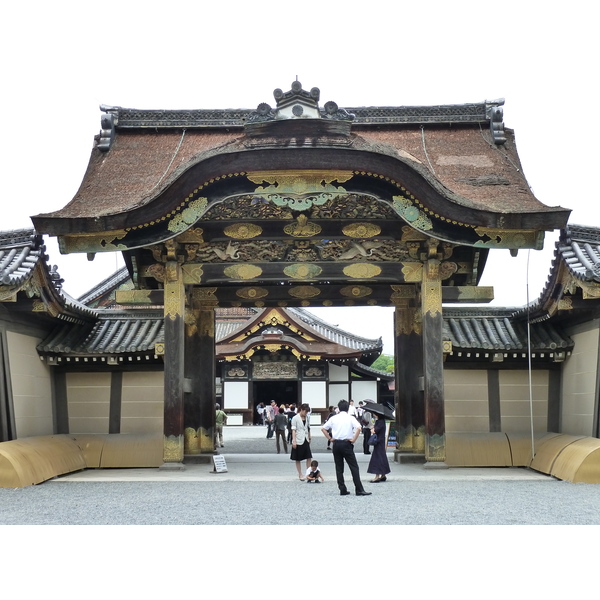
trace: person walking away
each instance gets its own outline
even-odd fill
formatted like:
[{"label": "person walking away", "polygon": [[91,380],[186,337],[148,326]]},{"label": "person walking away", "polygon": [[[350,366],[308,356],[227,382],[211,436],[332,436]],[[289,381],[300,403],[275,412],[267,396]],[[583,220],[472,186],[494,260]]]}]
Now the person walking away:
[{"label": "person walking away", "polygon": [[362,428],[356,419],[348,414],[349,404],[347,400],[342,400],[338,403],[339,413],[328,420],[321,429],[326,438],[333,442],[333,453],[338,487],[342,496],[349,495],[344,479],[344,461],[348,464],[353,480],[356,496],[371,496],[371,492],[365,491],[360,478],[359,468],[354,451],[354,444],[361,433]]},{"label": "person walking away", "polygon": [[267,432],[266,439],[272,439],[274,434],[274,420],[276,412],[276,404],[274,400],[271,400],[270,404],[265,407],[265,421],[267,425]]},{"label": "person walking away", "polygon": [[[327,417],[326,422],[334,415],[336,414],[336,410],[334,406],[330,406],[329,409],[329,413]],[[327,450],[330,451],[332,450],[331,445],[331,440],[328,440],[327,445]]]},{"label": "person walking away", "polygon": [[280,454],[280,439],[283,445],[284,451],[286,454],[288,450],[286,438],[287,436],[287,431],[288,419],[285,413],[284,407],[280,407],[278,410],[278,414],[276,415],[274,420],[274,424],[276,439],[276,449],[278,454]]},{"label": "person walking away", "polygon": [[374,414],[375,421],[374,425],[373,432],[377,437],[377,442],[372,447],[372,455],[367,470],[368,473],[376,475],[370,483],[386,482],[386,475],[391,472],[386,451],[386,426],[384,417],[376,414]]},{"label": "person walking away", "polygon": [[311,407],[305,403],[300,406],[299,413],[293,417],[291,426],[292,432],[292,450],[290,456],[291,460],[295,461],[299,479],[305,481],[301,463],[305,460],[307,469],[310,465],[310,461],[312,457],[310,442],[311,437],[308,416]]},{"label": "person walking away", "polygon": [[260,402],[257,407],[256,409],[257,415],[256,425],[263,425],[265,424],[264,417],[265,406],[263,402]]},{"label": "person walking away", "polygon": [[291,445],[292,441],[292,437],[291,424],[293,418],[296,414],[296,406],[295,404],[291,404],[286,414],[288,418],[288,426],[287,431],[288,429],[287,443]]},{"label": "person walking away", "polygon": [[372,419],[372,415],[367,409],[363,409],[360,420],[362,426],[363,440],[363,451],[365,455],[371,454],[371,449],[369,444],[369,440],[371,436]]},{"label": "person walking away", "polygon": [[224,447],[223,438],[223,426],[227,424],[227,416],[225,412],[220,408],[220,404],[216,403],[215,428],[214,447],[216,451],[220,447]]}]

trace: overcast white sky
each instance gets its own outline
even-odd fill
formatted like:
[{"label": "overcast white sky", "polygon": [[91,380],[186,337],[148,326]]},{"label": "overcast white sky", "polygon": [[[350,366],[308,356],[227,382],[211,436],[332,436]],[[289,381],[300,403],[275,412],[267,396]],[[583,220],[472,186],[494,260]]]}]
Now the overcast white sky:
[{"label": "overcast white sky", "polygon": [[[34,0],[26,3],[14,2],[3,10],[4,31],[0,43],[3,60],[2,125],[2,230],[31,226],[30,215],[61,209],[75,195],[86,168],[94,136],[100,131],[100,103],[137,108],[254,108],[261,102],[273,103],[274,88],[287,90],[297,75],[305,88],[320,87],[322,104],[331,99],[341,106],[388,106],[476,102],[505,97],[505,125],[515,130],[525,174],[536,196],[547,205],[573,208],[571,223],[600,225],[597,187],[591,183],[597,169],[596,108],[599,47],[592,2],[574,1],[567,3],[529,1],[492,3],[460,1],[310,3],[190,2],[121,1],[117,4]],[[538,297],[549,272],[555,238],[549,235],[543,252],[530,252],[529,287],[526,276],[527,251],[514,260],[507,251],[492,252],[481,284],[495,286],[495,305],[519,306]],[[50,258],[66,281],[65,290],[77,297],[115,269],[115,255],[100,256],[91,264],[82,256],[60,256],[54,240],[47,240]],[[391,309],[330,309],[319,316],[366,337],[384,336],[385,352],[392,352]]]}]

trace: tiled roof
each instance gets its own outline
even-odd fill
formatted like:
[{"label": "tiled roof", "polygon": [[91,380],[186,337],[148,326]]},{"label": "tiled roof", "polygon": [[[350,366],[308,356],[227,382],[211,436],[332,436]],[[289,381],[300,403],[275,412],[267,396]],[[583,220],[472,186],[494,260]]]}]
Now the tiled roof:
[{"label": "tiled roof", "polygon": [[562,259],[573,276],[580,280],[592,282],[600,282],[600,228],[576,225],[568,225],[566,229],[562,231],[558,242],[556,255]]},{"label": "tiled roof", "polygon": [[20,286],[30,277],[39,259],[44,253],[45,248],[42,242],[42,236],[36,234],[33,229],[23,229],[6,232],[0,232],[0,282],[5,285]]},{"label": "tiled roof", "polygon": [[146,313],[127,311],[110,310],[105,312],[99,312],[99,318],[93,326],[84,326],[58,327],[42,342],[38,346],[38,351],[45,353],[83,354],[87,355],[154,352],[155,343],[164,341],[164,320],[162,311],[150,311]]},{"label": "tiled roof", "polygon": [[381,351],[383,347],[382,338],[372,339],[361,337],[345,331],[320,319],[308,311],[301,308],[293,308],[289,307],[285,310],[295,315],[302,321],[314,329],[323,337],[335,343],[360,351]]},{"label": "tiled roof", "polygon": [[90,304],[105,294],[114,290],[121,284],[131,279],[127,267],[123,267],[99,283],[90,290],[78,298],[78,301],[84,304]]},{"label": "tiled roof", "polygon": [[[454,350],[461,349],[472,349],[518,351],[527,351],[528,347],[526,323],[511,318],[517,309],[463,308],[455,309],[444,309],[443,339],[451,341]],[[573,341],[549,321],[531,324],[530,328],[532,352],[548,352],[573,348]]]},{"label": "tiled roof", "polygon": [[[48,265],[48,258],[42,236],[33,229],[22,229],[18,230],[0,232],[0,290],[5,285],[10,294],[16,294],[33,279],[34,272],[37,268],[38,277],[32,287],[28,289],[28,294],[34,294],[41,298],[48,309],[48,314],[55,315],[58,319],[70,322],[84,322],[95,316],[94,311],[79,302],[62,290],[62,279],[57,271],[57,267]],[[38,286],[44,287],[42,291]]]}]

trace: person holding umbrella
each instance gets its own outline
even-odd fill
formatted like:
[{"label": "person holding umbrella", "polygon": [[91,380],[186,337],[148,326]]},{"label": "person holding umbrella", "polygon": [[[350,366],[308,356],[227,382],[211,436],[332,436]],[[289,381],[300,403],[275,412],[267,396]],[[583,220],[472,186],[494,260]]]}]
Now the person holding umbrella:
[{"label": "person holding umbrella", "polygon": [[367,403],[364,409],[370,411],[374,417],[375,421],[372,434],[377,437],[377,441],[372,446],[372,455],[367,470],[368,473],[375,475],[375,478],[369,482],[373,483],[385,482],[387,479],[386,475],[391,472],[386,452],[386,429],[385,418],[394,418],[393,414],[388,408],[383,405],[372,403]]}]

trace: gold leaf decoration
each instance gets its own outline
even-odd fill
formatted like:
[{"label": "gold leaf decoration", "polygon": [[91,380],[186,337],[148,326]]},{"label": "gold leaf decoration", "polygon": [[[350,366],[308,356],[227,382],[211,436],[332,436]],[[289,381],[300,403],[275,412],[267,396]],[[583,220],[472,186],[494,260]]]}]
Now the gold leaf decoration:
[{"label": "gold leaf decoration", "polygon": [[284,226],[284,233],[293,237],[303,237],[301,238],[311,237],[320,233],[322,228],[316,223],[309,222],[307,217],[302,214],[297,217],[297,222]]},{"label": "gold leaf decoration", "polygon": [[423,277],[423,264],[415,262],[416,263],[402,263],[402,273],[406,282],[420,282]]},{"label": "gold leaf decoration", "polygon": [[381,273],[381,269],[379,266],[368,263],[355,263],[344,267],[343,272],[346,276],[356,279],[367,279],[372,278],[377,276]]},{"label": "gold leaf decoration", "polygon": [[231,279],[238,279],[244,280],[256,278],[262,274],[262,269],[255,265],[247,264],[242,265],[234,265],[224,268],[224,274]]},{"label": "gold leaf decoration", "polygon": [[372,294],[372,289],[366,286],[356,285],[354,286],[347,286],[340,289],[340,293],[344,296],[354,298],[362,298],[368,296]]},{"label": "gold leaf decoration", "polygon": [[235,291],[237,296],[248,300],[255,300],[264,297],[268,295],[268,291],[263,288],[255,287],[251,287],[249,288],[241,288]]},{"label": "gold leaf decoration", "polygon": [[381,228],[377,225],[370,223],[354,223],[344,227],[342,230],[343,234],[349,237],[362,239],[369,238],[373,237],[381,233]]},{"label": "gold leaf decoration", "polygon": [[208,198],[201,197],[189,203],[188,207],[183,210],[170,220],[167,226],[168,230],[174,232],[183,232],[196,222],[206,210],[208,203]]},{"label": "gold leaf decoration", "polygon": [[244,223],[239,223],[225,227],[224,232],[226,236],[236,239],[250,239],[259,236],[263,231],[261,227],[253,223],[242,224]]},{"label": "gold leaf decoration", "polygon": [[288,293],[292,296],[296,298],[304,299],[309,298],[313,298],[321,294],[320,289],[313,286],[297,286],[290,289]]},{"label": "gold leaf decoration", "polygon": [[321,274],[322,270],[319,266],[312,264],[301,263],[299,264],[293,264],[288,266],[284,268],[284,273],[289,277],[293,279],[313,279],[317,277]]}]

